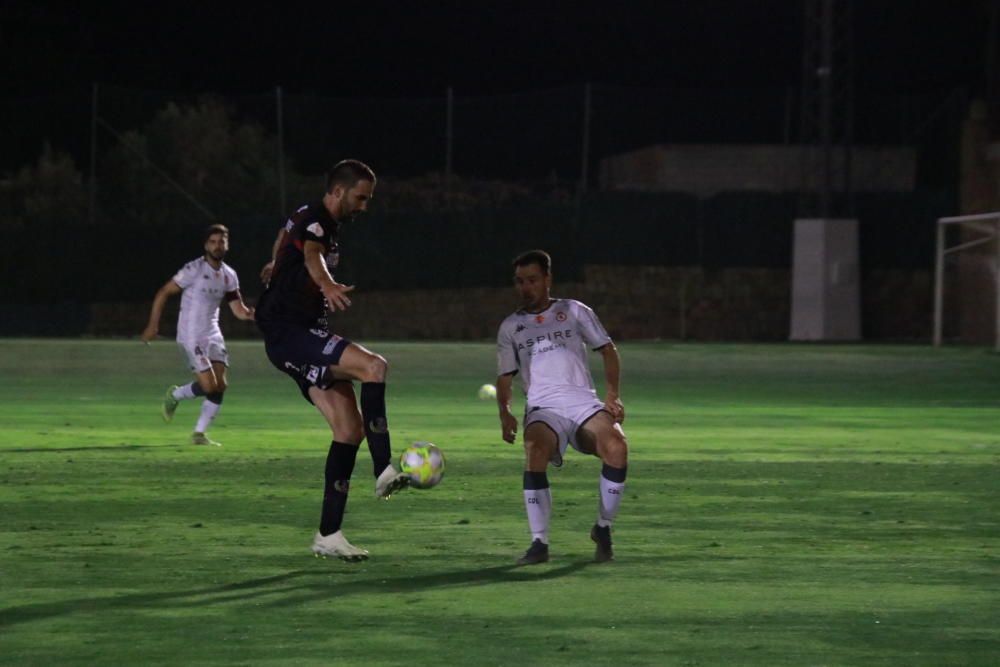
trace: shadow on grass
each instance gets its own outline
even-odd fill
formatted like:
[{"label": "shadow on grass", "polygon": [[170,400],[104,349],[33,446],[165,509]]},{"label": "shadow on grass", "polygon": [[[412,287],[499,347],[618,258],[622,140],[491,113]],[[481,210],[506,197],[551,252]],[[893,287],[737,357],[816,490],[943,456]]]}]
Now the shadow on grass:
[{"label": "shadow on grass", "polygon": [[57,453],[91,451],[127,451],[147,449],[173,448],[186,445],[180,443],[172,444],[150,445],[128,445],[64,447],[56,448],[50,447],[28,448],[0,448],[0,454],[9,453]]},{"label": "shadow on grass", "polygon": [[[296,570],[283,574],[199,589],[153,593],[139,593],[107,597],[83,598],[10,607],[0,610],[0,628],[76,613],[97,613],[146,608],[199,607],[282,594],[282,599],[272,602],[269,606],[281,607],[360,594],[383,593],[397,595],[429,589],[488,585],[502,583],[530,582],[558,578],[576,572],[593,563],[589,561],[579,561],[562,566],[523,568],[512,564],[478,569],[456,570],[428,575],[385,577],[380,576],[354,581],[317,581],[318,577],[327,580],[333,573],[328,570]],[[341,574],[354,574],[348,571]]]}]

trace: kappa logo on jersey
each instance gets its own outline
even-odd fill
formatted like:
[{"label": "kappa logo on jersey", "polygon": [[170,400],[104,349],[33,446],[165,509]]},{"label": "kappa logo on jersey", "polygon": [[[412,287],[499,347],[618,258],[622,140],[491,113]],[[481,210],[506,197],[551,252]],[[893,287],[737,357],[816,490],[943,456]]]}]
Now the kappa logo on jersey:
[{"label": "kappa logo on jersey", "polygon": [[560,322],[564,322],[567,318],[567,315],[563,312],[557,312],[556,315],[556,320]]},{"label": "kappa logo on jersey", "polygon": [[322,226],[318,222],[314,222],[306,227],[307,231],[318,237],[324,237],[325,233]]},{"label": "kappa logo on jersey", "polygon": [[522,323],[518,323],[515,329],[515,333],[518,333],[524,330],[525,330],[526,326]]}]

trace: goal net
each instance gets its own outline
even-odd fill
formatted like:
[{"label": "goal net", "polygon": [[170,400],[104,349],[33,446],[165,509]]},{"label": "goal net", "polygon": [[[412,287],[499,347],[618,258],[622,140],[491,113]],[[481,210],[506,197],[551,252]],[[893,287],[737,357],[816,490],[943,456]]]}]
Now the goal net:
[{"label": "goal net", "polygon": [[935,262],[933,344],[939,347],[944,340],[959,340],[963,342],[989,342],[1000,352],[1000,211],[989,213],[938,218],[937,225],[936,258]]}]

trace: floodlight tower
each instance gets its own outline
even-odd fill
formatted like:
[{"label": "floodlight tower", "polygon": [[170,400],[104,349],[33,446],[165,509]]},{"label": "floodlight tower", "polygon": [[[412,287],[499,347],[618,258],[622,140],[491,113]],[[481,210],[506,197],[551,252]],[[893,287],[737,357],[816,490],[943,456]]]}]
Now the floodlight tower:
[{"label": "floodlight tower", "polygon": [[853,56],[850,0],[804,0],[803,60],[799,141],[801,156],[798,218],[795,222],[793,249],[791,339],[809,341],[836,340],[857,340],[861,336],[857,220],[842,217],[852,209],[851,148],[853,141]]}]

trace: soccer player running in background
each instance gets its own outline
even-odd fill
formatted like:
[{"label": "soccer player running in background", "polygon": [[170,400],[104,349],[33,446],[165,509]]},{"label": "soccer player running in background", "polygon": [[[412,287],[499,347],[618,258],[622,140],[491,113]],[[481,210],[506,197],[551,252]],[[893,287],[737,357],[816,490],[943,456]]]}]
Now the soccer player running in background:
[{"label": "soccer player running in background", "polygon": [[[336,556],[349,561],[367,559],[368,552],[349,543],[341,529],[352,474],[361,440],[366,438],[373,463],[376,497],[385,498],[406,486],[409,480],[390,464],[391,450],[385,403],[386,359],[328,330],[326,312],[346,309],[352,304],[348,294],[355,288],[336,282],[332,275],[339,261],[338,235],[341,225],[367,210],[377,180],[372,169],[357,160],[345,160],[335,165],[328,176],[326,192],[320,201],[300,207],[288,220],[286,241],[280,244],[268,285],[257,306],[257,323],[264,336],[266,354],[273,365],[295,381],[305,399],[314,405],[328,422],[333,436],[326,461],[324,493],[319,530],[313,537],[312,552],[318,556]],[[353,380],[360,381],[360,411],[354,391]]]},{"label": "soccer player running in background", "polygon": [[[621,424],[626,417],[619,393],[620,361],[617,349],[592,309],[577,300],[551,298],[551,257],[544,251],[532,250],[513,260],[515,288],[523,306],[500,324],[497,341],[498,377],[496,383],[502,439],[513,444],[519,423],[511,411],[513,374],[519,373],[526,397],[523,438],[525,453],[523,493],[533,543],[517,562],[521,565],[543,563],[549,559],[549,527],[552,505],[547,469],[549,462],[559,467],[568,444],[584,454],[593,454],[602,460],[597,518],[589,536],[596,544],[595,561],[602,562],[613,560],[611,525],[617,515],[625,484],[629,448]],[[587,347],[602,353],[607,391],[603,402],[597,398],[587,361]]]},{"label": "soccer player running in background", "polygon": [[219,326],[219,307],[222,300],[226,299],[234,315],[241,320],[253,320],[255,311],[243,302],[236,272],[223,261],[228,249],[229,232],[225,226],[216,224],[207,228],[203,256],[186,264],[158,290],[154,298],[147,326],[140,336],[147,344],[156,337],[165,303],[171,296],[182,293],[176,340],[186,355],[195,379],[192,383],[169,387],[163,401],[162,414],[165,421],[171,421],[180,402],[202,396],[204,400],[192,437],[192,443],[198,445],[221,445],[207,436],[208,428],[220,411],[227,385],[226,373],[229,361],[224,339]]}]

